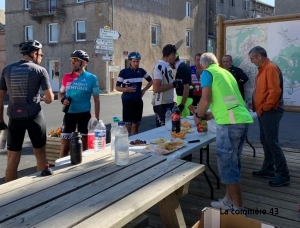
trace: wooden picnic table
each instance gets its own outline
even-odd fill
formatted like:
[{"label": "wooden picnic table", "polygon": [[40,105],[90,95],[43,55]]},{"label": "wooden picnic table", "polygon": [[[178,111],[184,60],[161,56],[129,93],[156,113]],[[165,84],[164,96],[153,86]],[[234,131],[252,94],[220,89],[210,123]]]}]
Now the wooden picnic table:
[{"label": "wooden picnic table", "polygon": [[162,220],[166,227],[185,227],[185,223],[179,203],[178,197],[186,194],[190,180],[205,171],[204,165],[192,163],[177,159],[167,160],[165,156],[153,156],[146,154],[130,153],[130,163],[126,166],[116,166],[110,155],[110,147],[106,150],[83,157],[83,162],[78,165],[67,164],[53,168],[54,175],[43,177],[38,173],[18,179],[0,186],[0,227],[101,227],[122,227],[154,205],[158,203]]}]

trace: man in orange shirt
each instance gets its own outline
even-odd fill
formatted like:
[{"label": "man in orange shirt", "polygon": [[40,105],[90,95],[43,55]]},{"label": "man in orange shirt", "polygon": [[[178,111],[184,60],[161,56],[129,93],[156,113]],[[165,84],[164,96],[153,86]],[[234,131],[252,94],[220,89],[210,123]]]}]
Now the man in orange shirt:
[{"label": "man in orange shirt", "polygon": [[261,169],[257,171],[253,171],[252,175],[256,177],[271,178],[273,179],[269,183],[270,186],[279,186],[288,185],[290,182],[289,172],[284,154],[279,144],[278,138],[279,128],[279,123],[284,113],[283,102],[283,79],[282,74],[278,66],[271,62],[267,56],[267,53],[265,49],[259,46],[256,46],[249,51],[249,57],[252,63],[258,67],[258,72],[255,79],[255,87],[253,92],[252,103],[253,110],[257,112],[260,130],[260,140],[263,146],[264,154],[264,161]]}]

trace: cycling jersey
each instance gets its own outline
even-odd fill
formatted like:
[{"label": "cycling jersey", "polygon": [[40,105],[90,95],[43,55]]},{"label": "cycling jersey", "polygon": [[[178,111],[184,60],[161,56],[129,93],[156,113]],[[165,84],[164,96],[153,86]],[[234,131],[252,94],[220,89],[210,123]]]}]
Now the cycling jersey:
[{"label": "cycling jersey", "polygon": [[[198,88],[194,90],[193,95],[196,96],[201,96],[202,94],[201,86],[200,81],[200,79],[199,81],[196,75],[196,66],[194,65],[195,66],[190,66],[191,74],[192,84],[195,89],[195,87]],[[201,79],[201,76],[200,77]]]},{"label": "cycling jersey", "polygon": [[117,81],[116,86],[124,87],[127,86],[133,87],[135,88],[135,92],[127,93],[128,92],[123,92],[122,96],[122,100],[130,100],[141,99],[142,96],[141,91],[142,83],[143,79],[145,79],[149,82],[153,80],[152,79],[149,75],[144,69],[140,68],[139,68],[135,70],[131,68],[127,68],[120,71]]},{"label": "cycling jersey", "polygon": [[86,71],[79,75],[79,76],[75,73],[69,73],[65,74],[62,81],[62,85],[60,91],[62,92],[66,92],[66,97],[71,97],[72,100],[69,108],[68,113],[74,113],[89,112],[91,109],[91,105],[90,98],[91,100],[91,95],[99,95],[100,93],[98,80],[96,76]]}]

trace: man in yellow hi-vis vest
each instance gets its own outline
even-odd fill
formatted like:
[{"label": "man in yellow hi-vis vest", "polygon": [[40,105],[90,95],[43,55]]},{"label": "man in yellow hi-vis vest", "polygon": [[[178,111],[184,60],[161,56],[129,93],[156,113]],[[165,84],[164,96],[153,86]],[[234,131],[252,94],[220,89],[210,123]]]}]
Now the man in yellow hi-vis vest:
[{"label": "man in yellow hi-vis vest", "polygon": [[202,97],[199,103],[197,112],[194,116],[195,123],[196,125],[200,124],[201,119],[205,118],[205,114],[210,106],[212,114],[217,124],[216,143],[217,144],[216,148],[218,168],[220,179],[226,186],[226,196],[222,199],[211,203],[211,207],[227,210],[242,210],[242,200],[240,183],[241,169],[241,154],[248,130],[248,125],[254,121],[245,106],[244,101],[240,93],[237,82],[230,72],[220,67],[217,59],[213,53],[203,53],[200,59],[200,63],[203,70],[201,75]]}]

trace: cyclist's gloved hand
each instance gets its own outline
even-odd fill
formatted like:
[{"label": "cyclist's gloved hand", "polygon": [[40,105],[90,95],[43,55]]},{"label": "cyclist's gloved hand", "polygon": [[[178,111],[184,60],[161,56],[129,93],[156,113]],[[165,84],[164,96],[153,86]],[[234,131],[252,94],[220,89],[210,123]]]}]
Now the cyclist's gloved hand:
[{"label": "cyclist's gloved hand", "polygon": [[4,130],[8,128],[8,127],[5,122],[1,122],[0,125],[0,130]]},{"label": "cyclist's gloved hand", "polygon": [[66,99],[68,99],[64,96],[61,100],[62,105],[63,104],[65,100]]},{"label": "cyclist's gloved hand", "polygon": [[184,109],[184,105],[182,104],[181,104],[177,107],[181,110],[180,111],[181,113]]},{"label": "cyclist's gloved hand", "polygon": [[183,84],[181,80],[176,80],[172,82],[174,88],[179,88],[183,86]]}]

